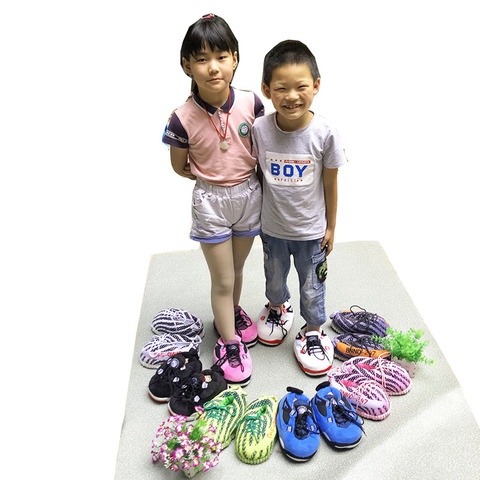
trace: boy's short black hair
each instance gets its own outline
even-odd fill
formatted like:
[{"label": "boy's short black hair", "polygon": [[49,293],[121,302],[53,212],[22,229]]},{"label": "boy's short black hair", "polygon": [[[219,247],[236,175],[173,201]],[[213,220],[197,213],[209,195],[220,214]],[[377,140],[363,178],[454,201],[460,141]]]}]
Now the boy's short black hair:
[{"label": "boy's short black hair", "polygon": [[230,28],[223,18],[213,14],[207,14],[190,26],[184,38],[181,48],[180,63],[183,69],[183,65],[182,58],[189,60],[191,54],[192,56],[209,46],[212,51],[218,48],[221,51],[227,51],[233,54],[237,51],[237,64],[239,61],[239,54],[238,41]]},{"label": "boy's short black hair", "polygon": [[274,70],[284,65],[290,65],[307,64],[309,67],[314,81],[318,78],[320,78],[320,75],[315,57],[306,45],[299,41],[295,40],[286,40],[281,42],[271,49],[265,56],[263,68],[263,83],[269,86],[272,79],[272,75]]}]

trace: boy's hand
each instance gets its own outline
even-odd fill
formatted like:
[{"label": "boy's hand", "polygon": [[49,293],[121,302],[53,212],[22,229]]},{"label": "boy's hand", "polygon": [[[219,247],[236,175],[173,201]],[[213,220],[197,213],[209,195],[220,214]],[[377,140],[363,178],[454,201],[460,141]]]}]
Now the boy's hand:
[{"label": "boy's hand", "polygon": [[326,257],[330,254],[333,249],[334,241],[334,231],[330,229],[327,228],[321,246],[322,249],[326,247]]}]

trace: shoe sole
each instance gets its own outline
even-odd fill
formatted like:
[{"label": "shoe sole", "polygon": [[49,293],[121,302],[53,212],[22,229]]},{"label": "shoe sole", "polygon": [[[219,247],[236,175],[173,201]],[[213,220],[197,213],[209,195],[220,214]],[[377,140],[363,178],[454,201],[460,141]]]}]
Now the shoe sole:
[{"label": "shoe sole", "polygon": [[327,436],[325,436],[322,431],[322,436],[326,442],[327,443],[332,447],[339,450],[344,450],[353,448],[357,446],[360,442],[362,438],[361,436],[356,442],[349,444],[342,444],[331,441]]},{"label": "shoe sole", "polygon": [[303,372],[310,376],[321,376],[327,374],[330,369],[331,371],[332,365],[331,365],[326,369],[320,371],[316,371],[308,369],[302,365],[300,361],[296,358],[297,362],[302,370],[303,370]]},{"label": "shoe sole", "polygon": [[262,339],[259,335],[258,337],[258,341],[263,344],[267,346],[277,346],[281,344],[284,340],[286,337],[280,340],[268,340]]},{"label": "shoe sole", "polygon": [[304,462],[308,461],[314,456],[317,451],[316,451],[311,455],[307,457],[300,457],[295,455],[284,448],[283,442],[280,436],[279,437],[279,442],[282,450],[285,455],[292,460],[298,462]]},{"label": "shoe sole", "polygon": [[228,385],[236,385],[241,387],[245,386],[249,384],[251,379],[251,376],[249,376],[249,377],[243,380],[237,382],[229,380],[226,377],[225,380]]},{"label": "shoe sole", "polygon": [[156,396],[152,394],[150,390],[148,390],[148,394],[151,399],[159,403],[165,403],[169,401],[170,397],[156,397]]}]

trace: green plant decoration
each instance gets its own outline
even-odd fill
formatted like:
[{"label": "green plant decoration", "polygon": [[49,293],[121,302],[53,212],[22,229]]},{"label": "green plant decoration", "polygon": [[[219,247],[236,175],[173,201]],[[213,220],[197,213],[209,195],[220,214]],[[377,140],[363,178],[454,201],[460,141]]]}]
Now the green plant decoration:
[{"label": "green plant decoration", "polygon": [[418,363],[421,362],[432,365],[435,360],[426,358],[424,354],[424,348],[428,345],[429,341],[420,341],[420,340],[424,333],[421,329],[417,330],[410,328],[406,333],[389,327],[386,331],[388,336],[384,337],[380,337],[375,335],[371,336],[373,340],[381,343],[385,348],[391,352],[392,358],[395,357],[400,360],[404,359],[408,362]]}]

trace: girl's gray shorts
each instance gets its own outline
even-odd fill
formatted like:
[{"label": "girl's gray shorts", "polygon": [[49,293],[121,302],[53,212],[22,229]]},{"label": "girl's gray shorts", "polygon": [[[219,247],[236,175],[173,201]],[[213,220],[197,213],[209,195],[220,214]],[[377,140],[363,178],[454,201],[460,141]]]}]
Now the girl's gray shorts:
[{"label": "girl's gray shorts", "polygon": [[226,187],[214,185],[197,178],[192,197],[192,226],[190,236],[192,240],[209,243],[219,243],[228,239],[233,235],[240,237],[252,237],[260,234],[260,220],[262,200],[262,190],[257,176],[254,172],[250,178],[238,185],[231,187]]}]

